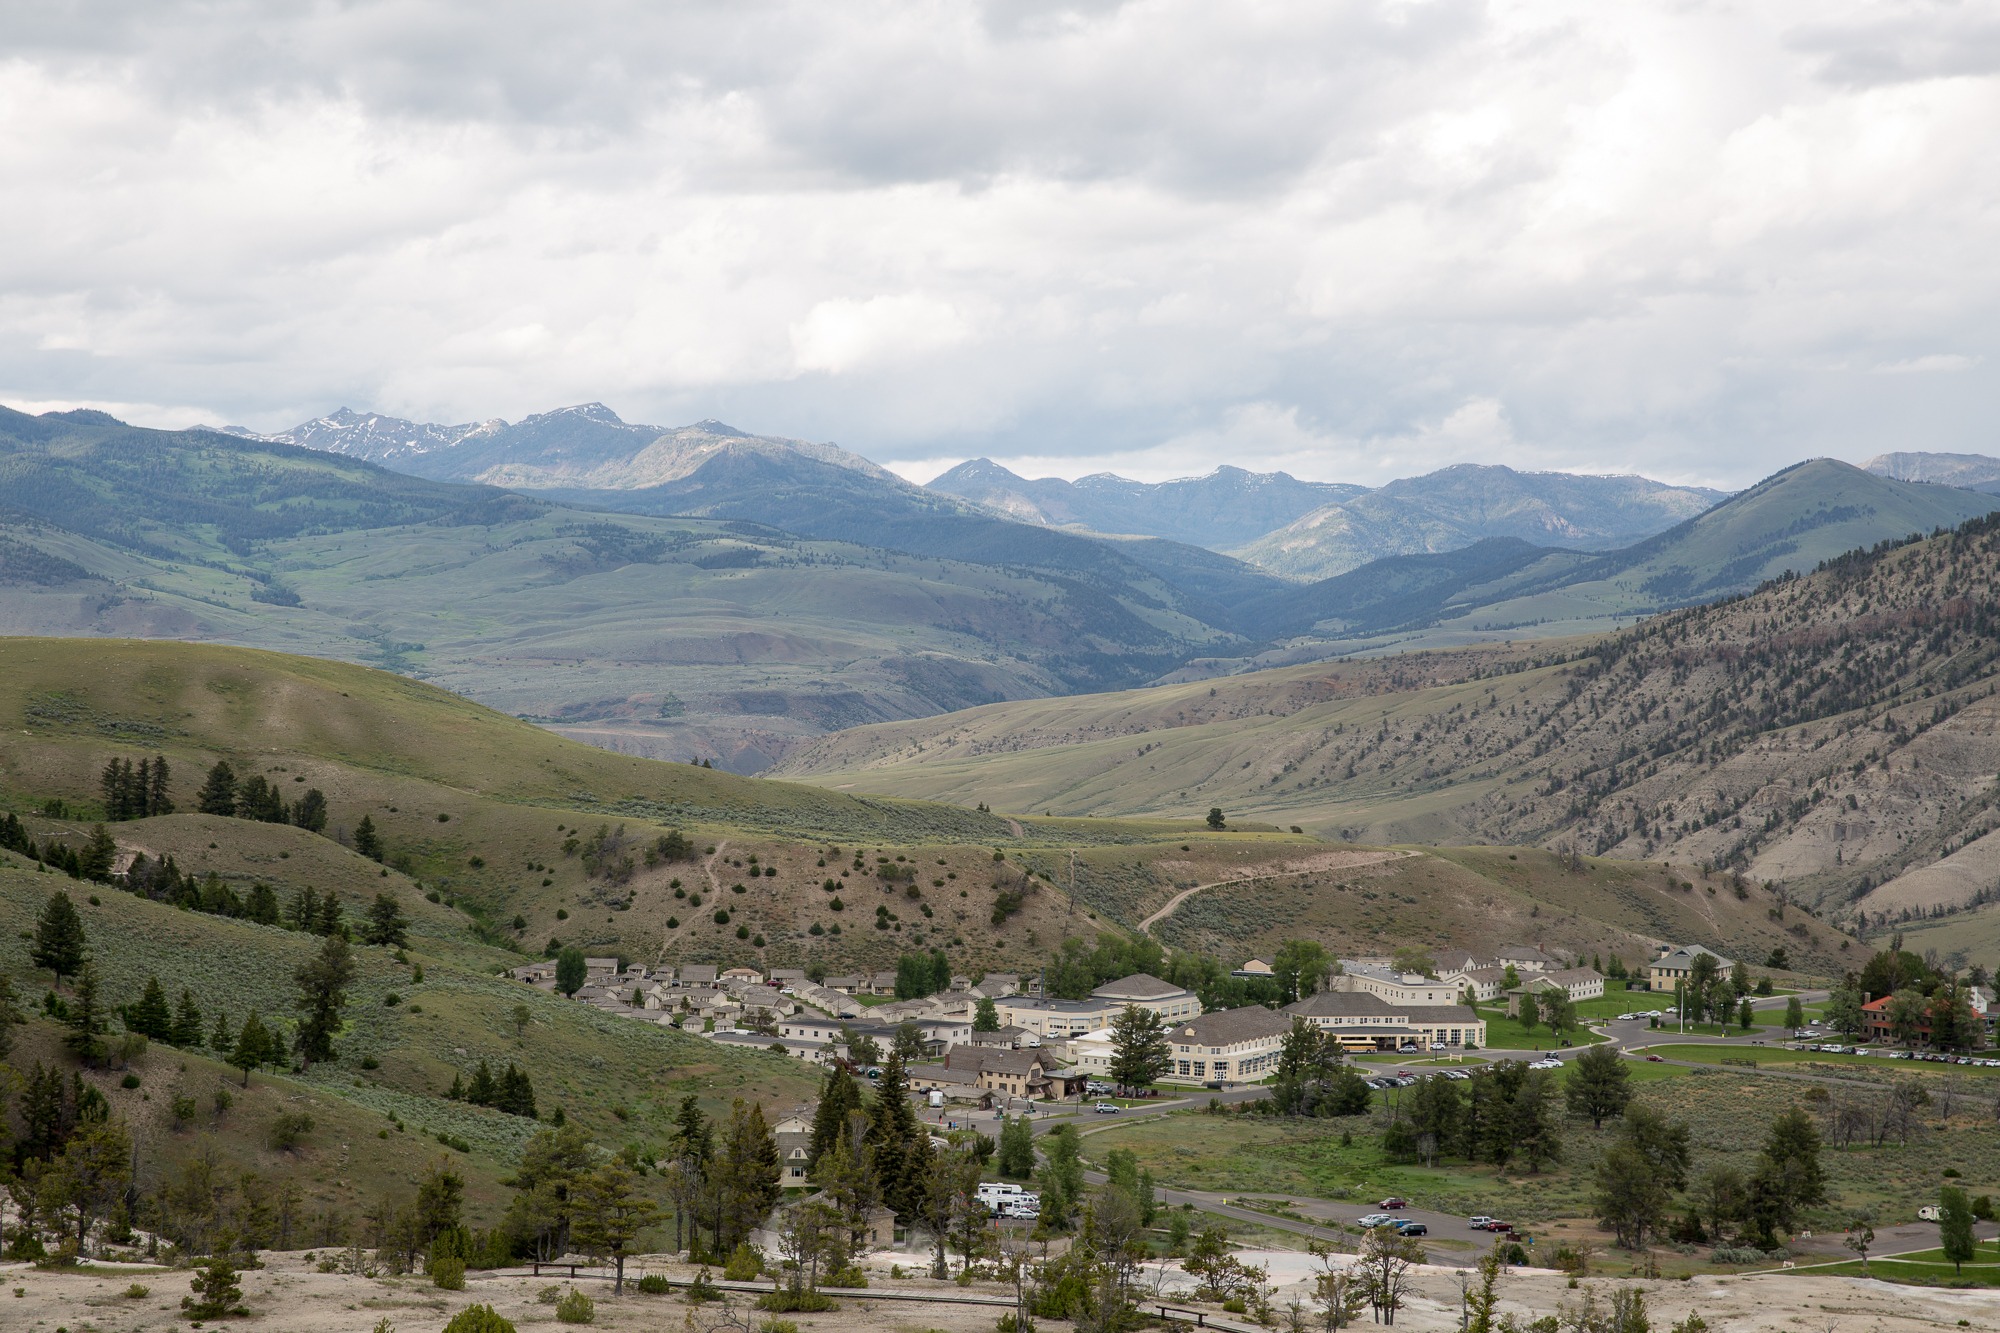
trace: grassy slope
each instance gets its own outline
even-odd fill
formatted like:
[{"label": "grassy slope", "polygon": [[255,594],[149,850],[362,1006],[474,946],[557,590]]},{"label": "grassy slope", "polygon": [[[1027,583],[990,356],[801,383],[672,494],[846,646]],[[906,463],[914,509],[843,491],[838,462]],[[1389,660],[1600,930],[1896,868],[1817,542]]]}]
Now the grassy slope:
[{"label": "grassy slope", "polygon": [[[417,881],[456,902],[461,911],[417,903],[420,932],[461,939],[469,911],[503,927],[518,913],[528,923],[516,938],[537,953],[551,936],[631,958],[801,965],[809,955],[837,966],[887,966],[908,946],[951,947],[965,967],[1032,966],[1065,929],[1088,930],[1092,910],[1116,921],[1171,892],[1178,872],[1152,863],[1187,859],[1180,842],[1283,856],[1302,841],[1280,834],[1194,835],[1199,822],[1019,821],[931,803],[888,801],[606,753],[401,677],[325,661],[187,644],[0,639],[0,801],[27,812],[52,795],[90,806],[105,759],[154,752],[172,760],[181,810],[190,809],[201,774],[219,756],[294,793],[316,785],[329,796],[332,837],[186,813],[116,827],[123,845],[173,855],[185,870],[215,869],[240,887],[262,878],[286,897],[304,885],[341,892],[357,908],[383,886],[414,902]],[[719,851],[696,862],[640,868],[629,886],[609,887],[561,851],[566,835],[621,824],[638,841],[677,826]],[[1001,929],[989,923],[996,895],[1021,883],[1022,866],[1067,882],[1070,847],[1082,849],[1078,910],[1048,880]],[[366,814],[382,833],[390,853],[389,874],[336,842]],[[924,866],[916,898],[875,876],[877,855]],[[29,817],[37,836],[84,837],[88,823]],[[768,939],[764,951],[735,936],[739,925]],[[1015,860],[996,869],[991,852],[1004,845]],[[749,876],[750,855],[778,876]],[[843,911],[819,884],[838,880]],[[812,936],[815,922],[840,936]],[[893,913],[875,928],[878,904]]]},{"label": "grassy slope", "polygon": [[[693,1091],[715,1108],[744,1095],[784,1111],[809,1097],[814,1080],[799,1063],[776,1056],[725,1050],[688,1035],[595,1012],[472,967],[477,948],[418,936],[407,956],[426,973],[421,983],[384,948],[356,947],[359,970],[336,1060],[301,1077],[252,1079],[326,1108],[316,1145],[349,1144],[355,1166],[338,1172],[366,1197],[374,1175],[387,1180],[443,1148],[424,1137],[441,1131],[471,1142],[475,1176],[489,1184],[503,1174],[532,1122],[441,1100],[452,1078],[484,1058],[500,1066],[511,1060],[531,1071],[544,1116],[559,1106],[602,1142],[658,1143],[669,1132],[668,1119],[678,1096]],[[0,868],[0,967],[30,999],[42,993],[51,978],[29,964],[31,926],[51,891],[65,887],[79,905],[110,1006],[136,1001],[149,975],[157,975],[172,997],[188,988],[211,1024],[219,1010],[238,1023],[252,1007],[270,1020],[292,1015],[292,971],[319,946],[312,936],[167,907],[109,888],[31,872],[10,856]],[[218,1071],[212,1061],[158,1047],[139,1067],[151,1101],[120,1090],[115,1100],[138,1103],[126,1113],[156,1133],[173,1084],[198,1092],[204,1111]],[[395,1146],[386,1162],[360,1143],[386,1127]],[[512,1016],[515,1005],[527,1005],[532,1020],[518,1039]],[[261,1138],[253,1132],[237,1148],[253,1155]],[[330,1189],[331,1177],[316,1170],[307,1176]],[[306,1158],[324,1167],[324,1150]],[[395,1131],[391,1113],[410,1128]],[[268,1153],[267,1167],[287,1160]]]},{"label": "grassy slope", "polygon": [[1580,872],[1567,872],[1552,854],[1533,848],[1429,848],[1420,855],[1359,869],[1225,886],[1195,895],[1157,929],[1162,938],[1177,945],[1265,956],[1282,940],[1302,932],[1345,951],[1370,952],[1390,942],[1437,948],[1482,949],[1503,941],[1538,941],[1588,957],[1617,955],[1632,963],[1649,956],[1654,941],[1699,942],[1743,960],[1758,972],[1773,946],[1783,944],[1796,968],[1836,974],[1846,965],[1841,936],[1810,918],[1804,941],[1768,917],[1763,893],[1739,901],[1720,877],[1705,880],[1697,870],[1591,858]]}]

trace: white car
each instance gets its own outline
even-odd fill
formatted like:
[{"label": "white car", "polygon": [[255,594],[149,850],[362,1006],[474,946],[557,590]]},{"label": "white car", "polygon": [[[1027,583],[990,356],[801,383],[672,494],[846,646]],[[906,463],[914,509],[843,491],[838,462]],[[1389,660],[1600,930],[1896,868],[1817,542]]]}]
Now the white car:
[{"label": "white car", "polygon": [[1546,1058],[1529,1063],[1529,1069],[1541,1070],[1558,1069],[1562,1068],[1562,1062],[1553,1058]]},{"label": "white car", "polygon": [[1399,1220],[1391,1214],[1381,1213],[1372,1213],[1358,1219],[1357,1225],[1365,1229],[1370,1229],[1391,1224]]}]

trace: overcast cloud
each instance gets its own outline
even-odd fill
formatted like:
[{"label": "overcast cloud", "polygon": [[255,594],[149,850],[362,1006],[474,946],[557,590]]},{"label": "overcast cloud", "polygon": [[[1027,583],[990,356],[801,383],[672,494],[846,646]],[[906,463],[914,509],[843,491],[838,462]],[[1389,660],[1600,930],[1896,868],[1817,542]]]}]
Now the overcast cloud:
[{"label": "overcast cloud", "polygon": [[8,7],[0,17],[0,402],[102,406],[148,424],[230,421],[272,430],[344,404],[440,422],[519,415],[590,399],[659,425],[715,416],[754,431],[834,440],[918,478],[981,453],[1033,472],[1185,476],[1224,462],[1365,483],[1475,460],[1739,485],[1804,456],[1916,448],[1995,453],[2000,267],[2000,20],[1991,4],[1756,0],[1645,4],[1151,0],[1141,3],[387,3],[131,2]]}]

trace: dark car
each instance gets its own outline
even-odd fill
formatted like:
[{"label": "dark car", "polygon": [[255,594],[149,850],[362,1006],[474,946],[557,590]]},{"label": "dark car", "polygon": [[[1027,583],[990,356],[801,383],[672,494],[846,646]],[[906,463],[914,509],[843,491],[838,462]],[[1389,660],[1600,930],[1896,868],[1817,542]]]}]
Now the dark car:
[{"label": "dark car", "polygon": [[1406,1199],[1391,1196],[1380,1201],[1379,1208],[1384,1211],[1403,1209],[1408,1206]]},{"label": "dark car", "polygon": [[1427,1226],[1421,1222],[1405,1220],[1396,1224],[1395,1228],[1398,1234],[1405,1236],[1427,1236]]}]

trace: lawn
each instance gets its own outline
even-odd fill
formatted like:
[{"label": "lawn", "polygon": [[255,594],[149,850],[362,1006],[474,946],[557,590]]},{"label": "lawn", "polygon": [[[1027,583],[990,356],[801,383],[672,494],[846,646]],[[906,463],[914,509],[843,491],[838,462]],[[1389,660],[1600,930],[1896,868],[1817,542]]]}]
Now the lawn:
[{"label": "lawn", "polygon": [[1544,1024],[1539,1023],[1532,1029],[1526,1027],[1517,1019],[1507,1017],[1503,1007],[1486,1007],[1479,1010],[1487,1025],[1487,1048],[1508,1051],[1548,1051],[1558,1049],[1565,1041],[1571,1046],[1588,1045],[1605,1039],[1580,1027],[1558,1037]]},{"label": "lawn", "polygon": [[[1981,1246],[1977,1251],[1975,1259],[1959,1268],[1951,1264],[1937,1248],[1893,1256],[1869,1258],[1865,1276],[1892,1282],[1941,1287],[1957,1286],[2000,1287],[2000,1255]],[[1810,1267],[1814,1274],[1863,1277],[1863,1264],[1856,1260]]]},{"label": "lawn", "polygon": [[1958,1073],[1970,1076],[2000,1077],[2000,1070],[1917,1061],[1896,1061],[1874,1056],[1840,1055],[1769,1046],[1722,1047],[1679,1044],[1646,1047],[1648,1053],[1656,1053],[1667,1059],[1719,1065],[1728,1060],[1755,1060],[1759,1065],[1822,1066],[1832,1069],[1865,1068],[1885,1075],[1900,1072],[1943,1074]]}]

